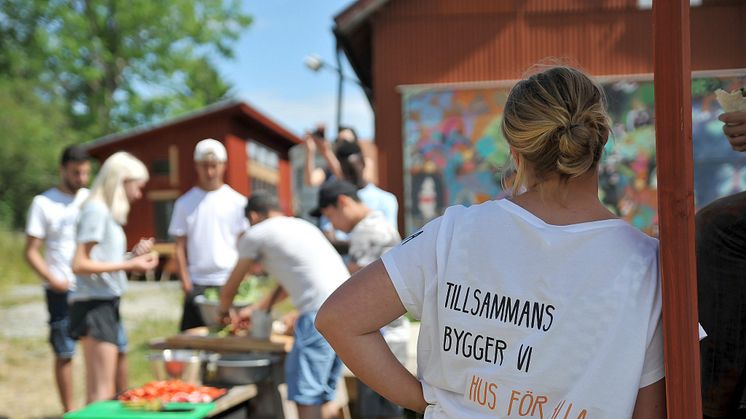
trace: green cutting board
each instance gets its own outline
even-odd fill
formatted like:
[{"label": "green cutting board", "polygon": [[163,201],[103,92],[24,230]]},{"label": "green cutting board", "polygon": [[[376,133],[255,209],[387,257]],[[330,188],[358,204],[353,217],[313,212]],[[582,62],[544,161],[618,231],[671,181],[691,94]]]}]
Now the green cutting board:
[{"label": "green cutting board", "polygon": [[79,410],[68,413],[63,416],[63,419],[146,419],[193,419],[204,418],[214,407],[215,403],[169,403],[165,404],[165,408],[193,408],[193,410],[187,412],[149,411],[126,409],[119,401],[113,400],[106,400],[92,403]]}]

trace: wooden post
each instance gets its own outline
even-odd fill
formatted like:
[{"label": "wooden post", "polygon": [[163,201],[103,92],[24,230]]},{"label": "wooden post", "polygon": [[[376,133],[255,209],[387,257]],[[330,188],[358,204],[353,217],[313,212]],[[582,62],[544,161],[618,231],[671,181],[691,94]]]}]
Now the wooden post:
[{"label": "wooden post", "polygon": [[690,50],[689,0],[655,0],[653,4],[656,143],[662,284],[668,419],[702,418],[697,313],[697,296],[694,221],[691,89]]}]

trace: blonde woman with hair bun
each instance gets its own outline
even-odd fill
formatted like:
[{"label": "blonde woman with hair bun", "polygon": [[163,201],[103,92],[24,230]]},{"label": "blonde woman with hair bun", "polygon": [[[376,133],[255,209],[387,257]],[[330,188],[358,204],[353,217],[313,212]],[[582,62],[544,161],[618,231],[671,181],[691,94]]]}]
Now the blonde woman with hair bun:
[{"label": "blonde woman with hair bun", "polygon": [[142,240],[132,249],[132,258],[126,259],[126,238],[122,226],[126,224],[131,203],[141,198],[142,189],[149,178],[147,169],[141,161],[127,152],[116,152],[104,162],[93,184],[88,200],[83,204],[77,224],[76,235],[77,248],[73,261],[73,270],[77,278],[77,289],[70,297],[70,336],[82,343],[86,370],[86,403],[113,398],[116,393],[125,389],[127,380],[126,339],[119,315],[119,300],[125,290],[127,281],[126,271],[142,272],[155,268],[158,262],[157,257],[151,254],[153,239]]},{"label": "blonde woman with hair bun", "polygon": [[[425,413],[426,418],[552,417],[598,419],[665,418],[665,389],[658,256],[658,243],[608,211],[598,199],[598,163],[611,130],[602,91],[584,72],[565,66],[545,67],[515,84],[505,105],[502,129],[516,166],[516,178],[511,197],[468,207],[454,206],[345,282],[332,294],[319,311],[315,324],[353,373],[382,396],[406,408]],[[377,330],[406,312],[421,321],[417,355],[417,375],[413,375],[396,360]]]}]

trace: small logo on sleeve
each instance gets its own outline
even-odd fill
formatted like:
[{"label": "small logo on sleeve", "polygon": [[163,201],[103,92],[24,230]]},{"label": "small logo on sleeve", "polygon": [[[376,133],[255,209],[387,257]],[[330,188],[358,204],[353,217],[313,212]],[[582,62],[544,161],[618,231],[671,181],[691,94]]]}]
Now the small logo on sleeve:
[{"label": "small logo on sleeve", "polygon": [[410,241],[423,233],[423,230],[420,230],[405,238],[401,243],[402,246]]}]

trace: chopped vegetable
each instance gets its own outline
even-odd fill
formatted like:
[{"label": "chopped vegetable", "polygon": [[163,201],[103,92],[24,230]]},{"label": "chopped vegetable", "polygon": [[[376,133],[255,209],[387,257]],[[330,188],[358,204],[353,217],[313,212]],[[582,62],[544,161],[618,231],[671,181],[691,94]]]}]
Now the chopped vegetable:
[{"label": "chopped vegetable", "polygon": [[159,410],[161,407],[161,403],[176,402],[209,403],[224,394],[226,390],[213,387],[203,386],[199,386],[179,380],[168,380],[166,381],[154,381],[137,388],[128,390],[121,394],[118,398],[125,407],[142,410]]}]

